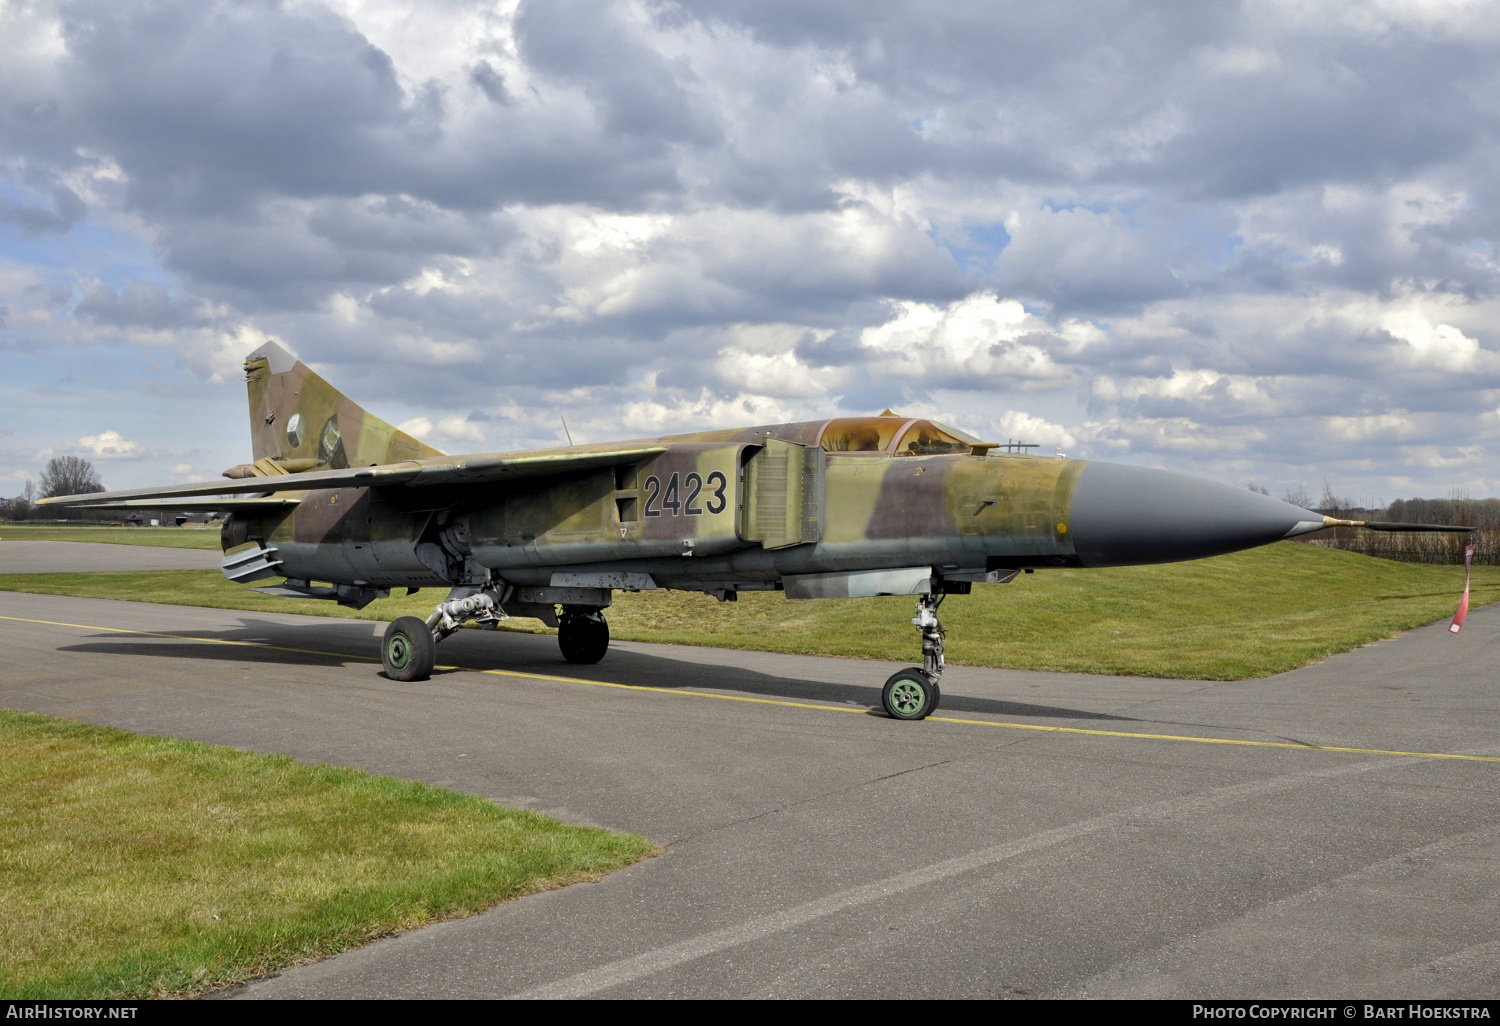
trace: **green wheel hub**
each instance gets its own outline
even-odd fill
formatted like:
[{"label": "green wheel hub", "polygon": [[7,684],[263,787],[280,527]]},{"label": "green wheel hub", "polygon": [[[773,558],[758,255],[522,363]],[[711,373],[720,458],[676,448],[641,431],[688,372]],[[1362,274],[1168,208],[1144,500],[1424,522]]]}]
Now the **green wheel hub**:
[{"label": "green wheel hub", "polygon": [[893,707],[903,716],[916,716],[922,711],[927,699],[925,692],[915,681],[903,680],[893,686],[890,693],[890,700]]},{"label": "green wheel hub", "polygon": [[412,647],[410,641],[404,633],[394,633],[387,643],[387,657],[391,666],[397,669],[404,669],[410,661],[412,654]]},{"label": "green wheel hub", "polygon": [[387,676],[394,680],[409,682],[429,679],[434,666],[434,652],[435,640],[432,636],[430,627],[421,619],[409,615],[399,618],[386,628],[381,647],[381,656]]}]

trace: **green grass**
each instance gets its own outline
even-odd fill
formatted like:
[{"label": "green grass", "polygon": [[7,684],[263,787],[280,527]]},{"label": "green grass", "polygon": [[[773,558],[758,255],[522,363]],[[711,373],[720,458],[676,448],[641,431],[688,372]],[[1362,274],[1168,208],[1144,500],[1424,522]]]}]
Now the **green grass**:
[{"label": "green grass", "polygon": [[220,550],[220,529],[193,525],[178,527],[148,527],[80,526],[26,523],[0,525],[0,541],[63,541],[125,544],[164,547]]},{"label": "green grass", "polygon": [[[971,665],[1203,679],[1245,679],[1283,672],[1453,614],[1463,583],[1462,567],[1402,563],[1295,543],[1282,544],[1192,563],[1102,570],[1050,570],[1022,576],[1010,585],[976,586],[972,595],[949,597],[942,609],[950,662]],[[897,598],[789,602],[779,593],[745,593],[737,603],[721,604],[706,596],[662,591],[619,595],[608,616],[614,638],[796,653],[916,661],[919,652],[911,599]],[[141,573],[0,575],[0,589],[384,620],[407,614],[425,616],[443,592],[393,597],[354,612],[326,602],[272,598],[247,591],[210,570]],[[1474,606],[1500,600],[1500,568],[1484,566],[1474,570]],[[513,629],[544,632],[536,620],[517,620]]]},{"label": "green grass", "polygon": [[333,954],[380,936],[444,918],[478,912],[508,898],[604,874],[657,852],[644,838],[566,825],[539,814],[502,808],[483,799],[368,773],[178,740],[149,737],[31,714],[0,712],[0,998],[129,998],[192,994]]}]

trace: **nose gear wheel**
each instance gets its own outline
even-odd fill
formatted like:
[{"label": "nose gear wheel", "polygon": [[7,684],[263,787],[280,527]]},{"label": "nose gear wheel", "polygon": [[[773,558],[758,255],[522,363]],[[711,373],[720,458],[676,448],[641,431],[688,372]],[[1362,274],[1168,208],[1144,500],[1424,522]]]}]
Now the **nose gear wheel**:
[{"label": "nose gear wheel", "polygon": [[888,715],[897,720],[918,720],[926,718],[935,708],[940,697],[937,685],[920,668],[912,667],[897,672],[888,679],[882,690],[882,704]]}]

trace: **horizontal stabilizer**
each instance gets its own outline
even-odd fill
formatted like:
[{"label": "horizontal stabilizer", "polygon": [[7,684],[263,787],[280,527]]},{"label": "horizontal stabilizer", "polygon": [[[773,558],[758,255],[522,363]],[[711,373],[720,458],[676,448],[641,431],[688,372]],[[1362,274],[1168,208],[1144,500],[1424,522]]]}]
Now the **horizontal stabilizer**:
[{"label": "horizontal stabilizer", "polygon": [[187,485],[65,496],[40,500],[39,504],[75,507],[116,507],[121,501],[171,499],[220,495],[254,495],[270,492],[305,492],[309,490],[360,487],[400,487],[415,488],[437,486],[492,485],[512,480],[559,475],[640,462],[666,451],[663,446],[630,449],[540,454],[425,458],[384,465],[211,482]]}]

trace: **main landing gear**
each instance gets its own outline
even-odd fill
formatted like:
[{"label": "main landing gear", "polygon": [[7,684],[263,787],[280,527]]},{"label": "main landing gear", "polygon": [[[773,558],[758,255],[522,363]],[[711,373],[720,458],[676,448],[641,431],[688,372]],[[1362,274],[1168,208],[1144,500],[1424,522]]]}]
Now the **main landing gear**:
[{"label": "main landing gear", "polygon": [[[456,631],[465,622],[472,620],[483,626],[492,628],[508,617],[501,605],[501,589],[491,586],[461,597],[451,597],[438,605],[426,621],[412,616],[398,618],[386,628],[382,644],[382,662],[386,675],[391,679],[405,682],[427,680],[435,666],[435,645]],[[602,611],[596,608],[565,605],[557,622],[559,647],[564,658],[570,663],[591,665],[599,662],[607,652],[610,638],[608,626]]]},{"label": "main landing gear", "polygon": [[945,632],[938,619],[938,609],[945,597],[943,593],[919,596],[917,603],[917,616],[911,621],[919,630],[922,640],[923,666],[902,669],[888,679],[882,690],[882,704],[888,715],[899,720],[918,720],[926,718],[937,708],[941,699],[939,681],[944,668],[943,639]]},{"label": "main landing gear", "polygon": [[597,664],[607,652],[610,639],[608,624],[600,610],[574,611],[569,607],[564,607],[564,612],[559,621],[558,642],[563,657],[570,663],[588,665]]},{"label": "main landing gear", "polygon": [[405,616],[393,621],[385,631],[382,646],[382,661],[386,675],[391,679],[408,682],[428,679],[435,664],[435,641],[432,631],[423,620],[412,616]]}]

